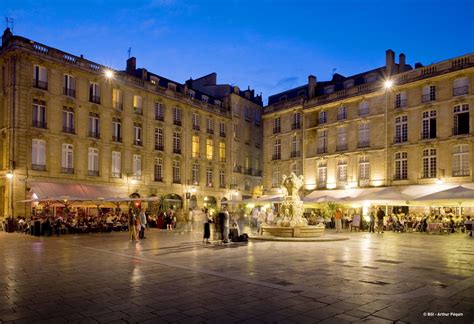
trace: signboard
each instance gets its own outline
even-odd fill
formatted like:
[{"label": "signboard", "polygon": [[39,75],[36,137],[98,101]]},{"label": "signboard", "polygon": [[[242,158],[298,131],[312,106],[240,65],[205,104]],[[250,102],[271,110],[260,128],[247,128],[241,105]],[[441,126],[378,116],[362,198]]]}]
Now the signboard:
[{"label": "signboard", "polygon": [[352,223],[352,227],[360,227],[360,223],[361,219],[360,215],[353,215]]}]

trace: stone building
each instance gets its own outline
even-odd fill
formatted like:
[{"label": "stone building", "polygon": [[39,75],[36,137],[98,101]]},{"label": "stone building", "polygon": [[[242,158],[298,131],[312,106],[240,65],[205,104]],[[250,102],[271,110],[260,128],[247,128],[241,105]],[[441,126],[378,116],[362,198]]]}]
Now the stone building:
[{"label": "stone building", "polygon": [[0,181],[0,216],[28,215],[30,205],[16,202],[34,197],[62,195],[75,196],[79,187],[87,195],[96,197],[123,197],[133,195],[142,197],[166,196],[184,207],[201,207],[206,204],[219,206],[227,200],[249,197],[261,188],[262,164],[262,99],[251,90],[242,91],[237,87],[217,84],[215,74],[181,84],[137,67],[135,57],[128,58],[125,71],[118,71],[69,53],[14,35],[8,29],[3,33],[0,54],[1,77],[0,82],[0,170],[2,177]]}]

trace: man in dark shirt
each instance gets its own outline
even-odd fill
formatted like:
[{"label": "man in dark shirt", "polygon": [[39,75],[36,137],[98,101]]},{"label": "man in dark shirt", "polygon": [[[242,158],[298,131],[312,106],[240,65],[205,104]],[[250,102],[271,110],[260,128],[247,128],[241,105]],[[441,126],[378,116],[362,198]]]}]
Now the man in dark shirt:
[{"label": "man in dark shirt", "polygon": [[383,211],[381,207],[379,207],[377,213],[377,233],[384,233],[383,226],[384,226],[383,221],[385,216],[385,212]]}]

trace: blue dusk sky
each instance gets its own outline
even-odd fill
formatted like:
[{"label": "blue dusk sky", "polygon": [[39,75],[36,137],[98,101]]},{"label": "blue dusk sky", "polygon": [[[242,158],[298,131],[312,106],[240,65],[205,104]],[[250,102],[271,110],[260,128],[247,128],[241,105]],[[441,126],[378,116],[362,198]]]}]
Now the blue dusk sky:
[{"label": "blue dusk sky", "polygon": [[138,66],[181,83],[191,77],[196,78],[215,71],[218,75],[218,82],[237,85],[244,90],[248,86],[263,94],[265,103],[269,95],[306,83],[308,74],[316,75],[319,80],[330,80],[334,68],[339,73],[347,76],[385,65],[385,49],[395,50],[397,62],[399,53],[406,53],[408,65],[420,62],[425,65],[474,52],[474,0],[425,0],[379,1],[375,0],[303,1],[294,0],[216,1],[198,0],[100,1],[50,1],[0,0],[0,15],[14,18],[14,33],[62,50],[117,69],[124,69],[130,46]]}]

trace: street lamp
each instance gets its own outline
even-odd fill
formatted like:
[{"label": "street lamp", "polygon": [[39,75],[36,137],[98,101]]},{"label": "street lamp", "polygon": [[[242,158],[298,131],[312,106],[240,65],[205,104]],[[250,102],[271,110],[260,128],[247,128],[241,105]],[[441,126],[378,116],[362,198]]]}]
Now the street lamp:
[{"label": "street lamp", "polygon": [[114,72],[110,69],[106,69],[104,72],[105,77],[108,79],[112,79],[114,76]]},{"label": "street lamp", "polygon": [[12,171],[8,171],[6,175],[6,178],[11,179],[13,178],[13,174]]}]

